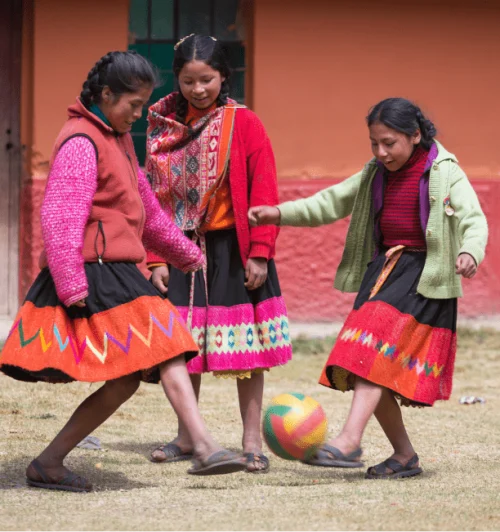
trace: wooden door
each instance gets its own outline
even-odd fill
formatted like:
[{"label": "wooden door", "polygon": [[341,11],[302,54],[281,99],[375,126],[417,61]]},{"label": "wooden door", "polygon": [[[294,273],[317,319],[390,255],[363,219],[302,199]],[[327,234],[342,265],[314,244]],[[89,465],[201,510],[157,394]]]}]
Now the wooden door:
[{"label": "wooden door", "polygon": [[22,0],[0,0],[0,338],[5,337],[9,329],[18,307],[19,287],[19,247],[20,161],[20,130],[21,53],[22,19]]}]

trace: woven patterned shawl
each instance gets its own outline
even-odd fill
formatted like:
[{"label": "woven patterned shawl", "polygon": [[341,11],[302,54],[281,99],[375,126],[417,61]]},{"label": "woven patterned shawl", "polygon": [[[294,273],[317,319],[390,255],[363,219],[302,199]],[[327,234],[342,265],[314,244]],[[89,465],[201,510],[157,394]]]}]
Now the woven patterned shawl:
[{"label": "woven patterned shawl", "polygon": [[146,170],[150,181],[164,210],[171,215],[177,226],[183,230],[197,230],[210,219],[209,204],[227,173],[236,108],[242,107],[233,101],[222,107],[218,107],[192,124],[190,128],[175,120],[175,105],[176,93],[172,93],[149,108],[148,118]]}]

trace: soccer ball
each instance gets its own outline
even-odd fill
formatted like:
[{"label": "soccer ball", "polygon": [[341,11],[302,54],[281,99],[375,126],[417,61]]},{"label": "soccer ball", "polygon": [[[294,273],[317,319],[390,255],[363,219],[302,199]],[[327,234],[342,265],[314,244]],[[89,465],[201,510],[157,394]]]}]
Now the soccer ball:
[{"label": "soccer ball", "polygon": [[273,398],[263,417],[263,432],[266,443],[273,453],[284,459],[291,460],[307,460],[313,456],[317,450],[325,442],[327,431],[327,419],[321,405],[311,397],[298,393],[284,393]]}]

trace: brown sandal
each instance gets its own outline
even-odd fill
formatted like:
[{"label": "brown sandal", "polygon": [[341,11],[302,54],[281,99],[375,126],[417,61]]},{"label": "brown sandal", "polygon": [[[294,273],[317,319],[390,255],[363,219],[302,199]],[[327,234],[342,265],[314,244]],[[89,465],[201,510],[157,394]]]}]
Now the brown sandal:
[{"label": "brown sandal", "polygon": [[35,469],[41,480],[35,480],[27,476],[26,482],[29,486],[38,488],[76,492],[88,492],[92,491],[92,485],[84,478],[74,473],[70,472],[60,480],[56,481],[48,476],[39,461],[35,459],[30,464]]}]

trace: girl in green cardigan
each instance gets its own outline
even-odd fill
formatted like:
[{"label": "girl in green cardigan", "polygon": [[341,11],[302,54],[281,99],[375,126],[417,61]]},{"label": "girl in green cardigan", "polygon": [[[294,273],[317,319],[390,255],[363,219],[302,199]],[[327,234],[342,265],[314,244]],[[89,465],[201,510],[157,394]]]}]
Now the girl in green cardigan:
[{"label": "girl in green cardigan", "polygon": [[472,278],[484,257],[488,231],[486,220],[476,195],[455,157],[434,140],[436,129],[415,104],[403,98],[389,98],[374,106],[367,117],[370,140],[374,157],[359,173],[308,198],[282,204],[278,207],[264,206],[251,208],[249,212],[250,223],[316,227],[352,215],[342,259],[335,280],[335,287],[345,292],[358,292],[353,308],[340,333],[320,378],[320,384],[342,391],[354,390],[352,405],[346,423],[338,436],[324,445],[308,463],[312,465],[332,467],[362,467],[360,442],[365,428],[373,413],[395,450],[391,457],[367,470],[366,478],[374,479],[410,477],[422,472],[417,455],[406,432],[398,399],[403,406],[432,406],[436,400],[446,400],[450,398],[456,346],[457,297],[462,295],[460,277]]}]

